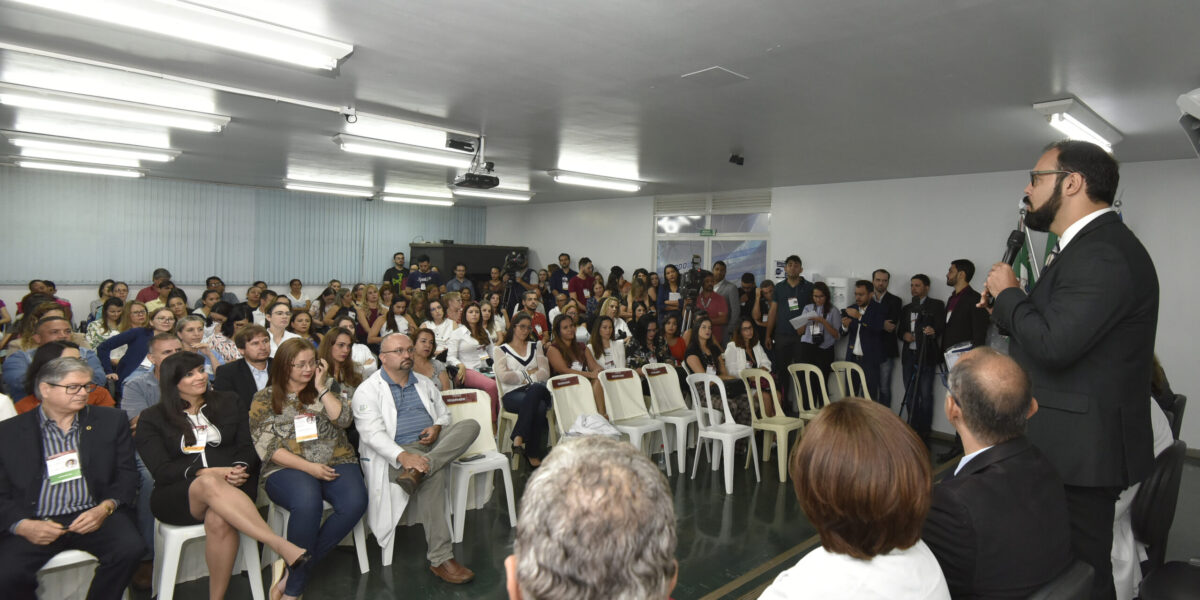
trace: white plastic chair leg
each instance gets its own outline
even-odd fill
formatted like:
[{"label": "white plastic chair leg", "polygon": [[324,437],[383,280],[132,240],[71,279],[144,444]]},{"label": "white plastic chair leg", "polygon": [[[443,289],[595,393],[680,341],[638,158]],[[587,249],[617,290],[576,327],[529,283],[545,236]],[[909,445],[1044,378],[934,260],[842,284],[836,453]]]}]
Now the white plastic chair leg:
[{"label": "white plastic chair leg", "polygon": [[461,543],[463,536],[467,499],[467,489],[474,473],[464,470],[452,471],[454,475],[453,490],[453,501],[454,505],[452,511],[452,543]]},{"label": "white plastic chair leg", "polygon": [[749,445],[750,451],[753,455],[753,461],[756,478],[756,482],[761,482],[761,479],[757,448],[752,442]]},{"label": "white plastic chair leg", "polygon": [[[734,448],[735,440],[722,440],[723,451],[725,454],[723,464],[723,471],[726,493],[731,495],[733,486],[734,454]],[[751,443],[752,448],[755,445]]]},{"label": "white plastic chair leg", "polygon": [[511,471],[507,469],[499,469],[503,477],[509,516],[510,520],[510,526],[516,528],[516,506],[514,498],[514,492]]},{"label": "white plastic chair leg", "polygon": [[264,591],[262,581],[262,569],[258,551],[257,542],[252,538],[243,534],[239,534],[243,563],[249,579],[249,583],[253,600],[265,600]]},{"label": "white plastic chair leg", "polygon": [[700,438],[697,442],[696,455],[693,461],[693,469],[691,475],[691,479],[695,480],[695,478],[700,461],[700,453],[701,449],[705,446],[705,442],[710,441],[706,438]]},{"label": "white plastic chair leg", "polygon": [[395,532],[394,531],[387,544],[382,548],[381,557],[382,566],[386,567],[392,564],[396,538]]},{"label": "white plastic chair leg", "polygon": [[[787,451],[788,443],[787,445],[788,436],[785,432],[779,436],[781,444],[777,449],[777,455],[778,471],[781,483],[786,482],[787,478]],[[765,458],[764,460],[769,460],[769,458]]]},{"label": "white plastic chair leg", "polygon": [[365,526],[362,519],[355,525],[352,533],[361,575],[369,572],[369,562],[366,550],[366,541]]},{"label": "white plastic chair leg", "polygon": [[772,431],[763,431],[763,449],[764,447],[763,458],[763,462],[769,462],[771,455],[771,444],[775,438],[775,433]]}]

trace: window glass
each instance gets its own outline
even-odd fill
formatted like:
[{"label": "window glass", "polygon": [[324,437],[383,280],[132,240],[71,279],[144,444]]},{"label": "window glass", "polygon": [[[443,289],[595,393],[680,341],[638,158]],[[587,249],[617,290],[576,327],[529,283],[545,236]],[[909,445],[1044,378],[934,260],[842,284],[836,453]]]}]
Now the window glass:
[{"label": "window glass", "polygon": [[715,230],[715,234],[748,233],[768,233],[770,213],[748,213],[744,214],[711,214],[711,228]]},{"label": "window glass", "polygon": [[726,278],[737,285],[742,274],[748,272],[754,274],[756,282],[761,282],[765,276],[765,269],[767,257],[767,240],[721,240],[713,239],[711,246],[712,260],[706,264],[706,268],[711,268],[711,264],[721,259],[726,263],[727,271]]},{"label": "window glass", "polygon": [[699,215],[679,215],[675,216],[660,216],[656,217],[656,232],[659,234],[698,234],[705,226],[705,220],[703,216]]}]

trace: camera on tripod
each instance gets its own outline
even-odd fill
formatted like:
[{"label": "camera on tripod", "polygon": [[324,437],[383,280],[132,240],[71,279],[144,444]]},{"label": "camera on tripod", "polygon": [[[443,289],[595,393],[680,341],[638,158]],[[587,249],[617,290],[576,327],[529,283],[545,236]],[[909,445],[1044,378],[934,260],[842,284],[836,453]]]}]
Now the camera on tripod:
[{"label": "camera on tripod", "polygon": [[525,266],[527,259],[524,253],[518,250],[514,250],[507,255],[502,268],[502,272],[516,277],[518,270]]}]

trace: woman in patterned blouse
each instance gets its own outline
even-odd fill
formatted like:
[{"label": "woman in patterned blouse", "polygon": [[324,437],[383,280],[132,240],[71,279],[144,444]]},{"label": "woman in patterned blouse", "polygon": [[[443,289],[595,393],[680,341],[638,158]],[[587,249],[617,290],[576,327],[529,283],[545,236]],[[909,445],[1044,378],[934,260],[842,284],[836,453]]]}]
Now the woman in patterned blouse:
[{"label": "woman in patterned blouse", "polygon": [[[319,360],[310,342],[302,339],[292,339],[281,343],[271,366],[271,385],[255,395],[248,418],[255,448],[261,460],[266,493],[273,502],[291,513],[286,538],[300,547],[309,549],[312,559],[286,576],[272,591],[271,597],[297,598],[302,594],[315,565],[350,532],[363,515],[367,506],[366,490],[356,454],[344,431],[353,421],[349,395],[334,393],[328,385],[328,363]],[[323,499],[333,505],[333,514],[322,524]]]}]

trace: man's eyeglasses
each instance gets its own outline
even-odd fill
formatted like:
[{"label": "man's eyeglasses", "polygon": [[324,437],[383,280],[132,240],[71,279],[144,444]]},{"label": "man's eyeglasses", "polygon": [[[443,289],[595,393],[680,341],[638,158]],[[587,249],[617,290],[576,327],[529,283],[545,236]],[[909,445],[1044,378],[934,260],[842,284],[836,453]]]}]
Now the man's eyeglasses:
[{"label": "man's eyeglasses", "polygon": [[1067,174],[1073,171],[1059,170],[1035,170],[1029,171],[1030,181],[1030,185],[1037,186],[1038,178],[1043,175],[1054,174]]},{"label": "man's eyeglasses", "polygon": [[381,355],[390,353],[405,354],[411,354],[415,351],[413,347],[404,348],[386,351],[380,351],[379,354]]},{"label": "man's eyeglasses", "polygon": [[82,390],[89,394],[97,389],[99,386],[95,383],[64,385],[56,384],[47,382],[50,386],[63,388],[69,396],[79,394]]}]

